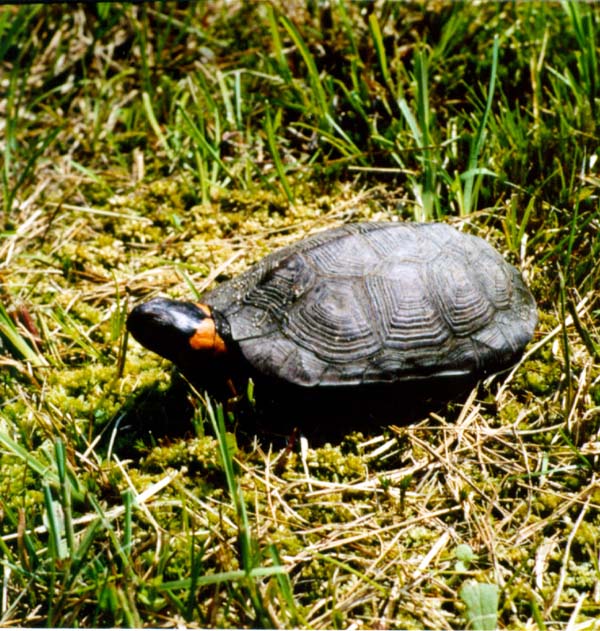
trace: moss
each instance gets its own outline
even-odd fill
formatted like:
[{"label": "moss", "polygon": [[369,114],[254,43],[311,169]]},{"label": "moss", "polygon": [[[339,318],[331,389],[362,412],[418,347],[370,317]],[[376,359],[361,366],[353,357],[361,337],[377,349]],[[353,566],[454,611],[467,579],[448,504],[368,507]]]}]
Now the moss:
[{"label": "moss", "polygon": [[327,443],[325,446],[311,451],[309,455],[308,464],[311,474],[320,479],[324,479],[339,482],[354,480],[365,476],[366,470],[365,466],[361,457],[355,454],[343,453],[341,446],[333,446]]},{"label": "moss", "polygon": [[503,424],[509,425],[513,425],[520,416],[522,412],[522,405],[515,399],[511,399],[501,407],[498,411],[499,417]]},{"label": "moss", "polygon": [[424,526],[416,526],[409,529],[404,540],[404,545],[408,548],[413,547],[417,547],[423,544],[438,538],[440,533],[435,530]]},{"label": "moss", "polygon": [[570,558],[567,568],[567,573],[565,579],[565,586],[576,590],[572,596],[575,601],[579,599],[581,590],[591,590],[596,586],[599,577],[597,568],[591,561],[577,563]]},{"label": "moss", "polygon": [[170,444],[153,448],[141,463],[142,471],[157,472],[172,468],[180,469],[186,467],[190,475],[199,475],[223,471],[217,442],[213,437],[206,436],[202,437],[175,441]]},{"label": "moss", "polygon": [[64,415],[58,422],[65,423],[71,420],[85,419],[102,424],[119,412],[123,403],[122,398],[111,387],[115,384],[116,374],[114,365],[109,366],[98,363],[90,363],[80,368],[66,368],[62,370],[54,370],[48,380],[49,391],[47,399],[50,405],[62,410]]},{"label": "moss", "polygon": [[281,524],[278,528],[269,533],[269,538],[275,546],[280,556],[287,555],[291,555],[292,556],[301,553],[305,548],[305,544],[302,539],[302,538],[295,534],[291,524]]},{"label": "moss", "polygon": [[526,362],[520,369],[518,379],[521,388],[538,396],[546,396],[552,393],[559,387],[561,379],[562,369],[561,365],[554,359],[550,358],[544,358],[542,359],[532,359]]},{"label": "moss", "polygon": [[317,598],[321,598],[324,596],[323,591],[323,585],[328,585],[330,575],[332,570],[332,566],[328,564],[319,562],[317,559],[314,559],[303,565],[300,573],[301,575],[302,595],[304,601],[310,602]]},{"label": "moss", "polygon": [[[243,237],[252,235],[254,245],[245,252],[246,259],[240,257],[226,269],[229,276],[238,273],[273,249],[273,242],[268,237],[274,233],[283,233],[300,220],[320,217],[323,208],[332,204],[331,199],[325,196],[306,204],[297,203],[293,209],[282,195],[265,189],[249,190],[231,189],[206,203],[195,203],[188,184],[173,176],[142,186],[127,195],[115,196],[111,199],[111,211],[125,216],[122,220],[107,219],[102,226],[103,237],[100,251],[90,247],[80,248],[74,244],[67,244],[62,253],[64,267],[69,270],[101,272],[96,266],[99,258],[115,267],[123,264],[122,251],[126,252],[134,245],[161,244],[159,253],[148,253],[139,261],[132,264],[140,271],[162,267],[167,259],[170,265],[183,265],[187,270],[206,276],[213,269],[231,258],[236,252],[236,244]],[[139,215],[139,221],[134,218],[135,214]]]},{"label": "moss", "polygon": [[551,492],[541,492],[536,494],[532,507],[536,511],[538,515],[543,516],[551,515],[553,511],[561,505],[562,501],[559,495]]},{"label": "moss", "polygon": [[240,214],[244,216],[257,215],[262,219],[272,216],[277,216],[282,217],[289,214],[295,214],[290,207],[288,202],[285,197],[278,193],[266,190],[250,191],[234,190],[220,196],[216,201],[220,210],[228,214]]},{"label": "moss", "polygon": [[410,612],[398,614],[390,621],[391,628],[411,630],[421,630],[425,628],[422,621],[410,615]]},{"label": "moss", "polygon": [[592,490],[590,494],[590,502],[595,505],[598,506],[600,505],[600,488],[596,485],[595,485]]},{"label": "moss", "polygon": [[525,567],[528,574],[532,570],[529,563],[530,557],[530,553],[525,547],[500,544],[494,548],[494,555],[505,563],[510,567],[514,568]]},{"label": "moss", "polygon": [[0,431],[11,433],[9,432],[15,427],[19,427],[24,420],[27,419],[29,410],[24,400],[14,399],[10,400],[7,396],[7,401],[2,408],[0,418]]},{"label": "moss", "polygon": [[342,502],[341,494],[332,493],[324,496],[320,496],[318,501],[311,500],[304,503],[300,506],[296,508],[297,513],[307,522],[314,525],[337,524],[348,522],[354,518],[349,506]]},{"label": "moss", "polygon": [[590,546],[590,549],[594,549],[600,540],[600,517],[598,514],[594,517],[587,515],[585,520],[580,524],[575,535],[574,540],[579,546],[583,547]]},{"label": "moss", "polygon": [[[21,461],[9,456],[3,456],[0,460],[0,469],[2,473],[0,477],[0,512],[10,510],[16,515],[17,509],[24,509],[27,515],[37,514],[43,503],[43,495],[39,487],[38,481],[32,470]],[[28,519],[28,525],[31,525]]]},{"label": "moss", "polygon": [[591,387],[590,390],[590,395],[593,402],[595,406],[600,407],[600,383],[597,383]]}]

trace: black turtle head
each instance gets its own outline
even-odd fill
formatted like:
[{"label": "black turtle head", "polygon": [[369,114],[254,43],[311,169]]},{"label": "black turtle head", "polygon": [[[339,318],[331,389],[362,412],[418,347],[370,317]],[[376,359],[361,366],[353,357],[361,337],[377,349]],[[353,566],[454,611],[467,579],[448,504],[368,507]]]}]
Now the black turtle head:
[{"label": "black turtle head", "polygon": [[127,328],[134,338],[145,347],[176,364],[179,368],[190,369],[208,359],[226,352],[225,343],[218,333],[210,308],[204,304],[155,298],[134,308],[127,319]]}]

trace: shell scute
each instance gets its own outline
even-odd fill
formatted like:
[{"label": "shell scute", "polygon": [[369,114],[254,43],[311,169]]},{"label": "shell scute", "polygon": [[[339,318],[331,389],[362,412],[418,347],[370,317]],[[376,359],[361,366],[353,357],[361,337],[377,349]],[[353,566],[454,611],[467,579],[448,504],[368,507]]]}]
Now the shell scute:
[{"label": "shell scute", "polygon": [[352,362],[369,356],[378,351],[381,345],[377,334],[373,329],[373,323],[366,308],[366,302],[355,282],[348,279],[332,280],[324,277],[305,295],[292,306],[285,321],[282,325],[282,332],[299,345],[313,352],[318,357],[330,362]]},{"label": "shell scute", "polygon": [[426,291],[421,266],[400,260],[391,262],[386,268],[385,272],[367,279],[366,283],[373,309],[379,320],[383,338],[386,346],[408,352],[415,351],[421,353],[432,347],[437,349],[451,333],[431,296]]},{"label": "shell scute", "polygon": [[494,312],[494,306],[487,296],[483,287],[474,276],[471,269],[460,258],[448,254],[444,254],[436,259],[430,267],[430,286],[437,296],[438,309],[454,333],[459,336],[467,335],[480,329],[490,322]]}]

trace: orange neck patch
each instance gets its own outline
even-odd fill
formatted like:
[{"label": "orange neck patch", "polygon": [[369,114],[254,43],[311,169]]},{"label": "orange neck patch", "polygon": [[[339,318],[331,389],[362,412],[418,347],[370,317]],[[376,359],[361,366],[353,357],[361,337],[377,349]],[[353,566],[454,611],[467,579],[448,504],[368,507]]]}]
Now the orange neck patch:
[{"label": "orange neck patch", "polygon": [[215,324],[210,308],[206,305],[197,302],[197,305],[207,316],[200,324],[194,333],[189,339],[189,344],[191,348],[197,351],[206,351],[211,352],[216,355],[225,353],[227,349],[225,342],[217,332]]}]

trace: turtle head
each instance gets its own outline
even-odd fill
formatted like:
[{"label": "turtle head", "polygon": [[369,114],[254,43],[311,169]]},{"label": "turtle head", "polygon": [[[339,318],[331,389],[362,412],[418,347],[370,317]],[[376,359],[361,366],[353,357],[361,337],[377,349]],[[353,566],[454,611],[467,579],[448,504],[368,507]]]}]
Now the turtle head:
[{"label": "turtle head", "polygon": [[224,354],[227,350],[223,339],[219,334],[211,309],[205,304],[172,300],[164,298],[155,298],[134,308],[127,319],[127,329],[138,342],[150,350],[171,361],[183,370],[191,369],[216,356]]}]

